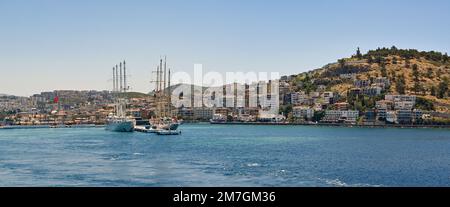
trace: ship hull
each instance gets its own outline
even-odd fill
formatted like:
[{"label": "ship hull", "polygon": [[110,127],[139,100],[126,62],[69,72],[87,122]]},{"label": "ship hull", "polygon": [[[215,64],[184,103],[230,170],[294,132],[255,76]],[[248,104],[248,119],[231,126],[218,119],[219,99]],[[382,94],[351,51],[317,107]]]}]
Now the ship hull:
[{"label": "ship hull", "polygon": [[134,130],[134,123],[131,121],[124,121],[120,122],[111,122],[106,125],[106,130],[110,131],[119,132],[133,132]]}]

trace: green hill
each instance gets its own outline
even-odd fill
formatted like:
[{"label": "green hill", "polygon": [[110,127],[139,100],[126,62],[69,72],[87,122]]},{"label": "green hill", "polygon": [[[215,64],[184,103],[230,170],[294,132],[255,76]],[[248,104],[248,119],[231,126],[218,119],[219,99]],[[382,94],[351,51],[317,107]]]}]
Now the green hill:
[{"label": "green hill", "polygon": [[[423,100],[434,103],[436,110],[450,112],[450,62],[448,54],[432,51],[427,52],[410,49],[399,49],[395,47],[390,48],[379,48],[375,50],[370,50],[365,54],[361,54],[358,49],[355,55],[348,58],[341,59],[334,63],[329,64],[319,69],[297,75],[290,83],[295,86],[294,90],[311,91],[317,89],[320,85],[324,86],[328,90],[338,92],[344,96],[343,99],[349,90],[355,87],[354,80],[372,80],[383,77],[389,80],[391,84],[385,93],[394,94],[405,94],[416,95]],[[347,78],[351,76],[354,78]]]}]

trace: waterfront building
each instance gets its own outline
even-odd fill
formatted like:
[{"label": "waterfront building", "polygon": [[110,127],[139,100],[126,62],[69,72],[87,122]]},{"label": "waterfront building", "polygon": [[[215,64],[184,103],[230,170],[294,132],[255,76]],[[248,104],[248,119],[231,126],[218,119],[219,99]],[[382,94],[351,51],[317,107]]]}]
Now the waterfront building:
[{"label": "waterfront building", "polygon": [[352,110],[348,110],[346,111],[342,111],[341,119],[345,121],[343,122],[349,123],[356,124],[358,120],[359,116],[359,111]]},{"label": "waterfront building", "polygon": [[321,122],[339,123],[342,122],[353,124],[356,124],[359,117],[359,113],[358,111],[350,110],[343,111],[337,110],[327,110],[326,112],[325,110],[325,115]]},{"label": "waterfront building", "polygon": [[394,110],[412,110],[414,107],[415,103],[411,101],[397,101],[395,102],[394,103]]},{"label": "waterfront building", "polygon": [[381,101],[377,101],[375,107],[378,109],[390,110],[393,109],[393,102],[388,100],[379,100]]},{"label": "waterfront building", "polygon": [[322,117],[321,122],[331,123],[335,123],[339,122],[342,113],[340,112],[342,111],[334,110],[325,110],[325,114],[323,118]]},{"label": "waterfront building", "polygon": [[230,111],[229,109],[224,107],[219,107],[221,108],[214,108],[213,110],[213,114],[219,114],[225,117],[227,117]]},{"label": "waterfront building", "polygon": [[314,110],[312,108],[301,106],[295,106],[297,107],[293,107],[293,117],[299,119],[303,119],[305,118],[309,120],[310,119],[314,116]]},{"label": "waterfront building", "polygon": [[341,111],[335,110],[327,110],[326,109],[325,114],[324,118],[320,121],[325,122],[335,123],[339,122],[340,119],[342,114]]},{"label": "waterfront building", "polygon": [[398,110],[397,113],[397,122],[400,124],[408,124],[412,123],[413,118],[413,114],[411,110]]},{"label": "waterfront building", "polygon": [[193,112],[194,116],[196,119],[205,120],[209,120],[213,118],[214,110],[215,109],[204,107],[195,107]]},{"label": "waterfront building", "polygon": [[194,113],[192,108],[190,107],[180,107],[178,110],[178,116],[182,118],[183,119],[189,120],[193,120],[194,118]]},{"label": "waterfront building", "polygon": [[364,121],[367,122],[375,122],[376,120],[376,112],[373,110],[367,110],[364,114]]},{"label": "waterfront building", "polygon": [[261,112],[257,120],[260,122],[264,122],[277,123],[284,122],[286,119],[286,117],[282,115],[275,114],[269,113]]},{"label": "waterfront building", "polygon": [[245,107],[247,108],[242,108],[239,110],[239,114],[242,115],[247,115],[257,117],[259,115],[260,111],[260,109],[256,107]]},{"label": "waterfront building", "polygon": [[416,123],[421,123],[423,120],[423,111],[418,109],[415,109],[412,111],[413,115],[413,122]]},{"label": "waterfront building", "polygon": [[378,108],[376,111],[376,119],[379,120],[386,120],[387,116],[387,109],[385,108]]}]

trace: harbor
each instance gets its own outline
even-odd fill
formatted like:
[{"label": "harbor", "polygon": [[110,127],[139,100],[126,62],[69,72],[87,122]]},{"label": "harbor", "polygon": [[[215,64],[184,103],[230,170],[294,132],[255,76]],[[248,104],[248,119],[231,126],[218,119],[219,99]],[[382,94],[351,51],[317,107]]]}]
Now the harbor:
[{"label": "harbor", "polygon": [[0,186],[82,186],[87,187],[139,186],[182,187],[197,186],[262,186],[345,187],[382,186],[386,187],[431,186],[450,187],[448,176],[450,162],[449,157],[450,137],[447,129],[350,128],[346,127],[338,127],[242,125],[215,125],[198,123],[200,124],[183,124],[181,136],[160,136],[150,133],[120,133],[108,131],[101,127],[83,128],[41,128],[22,130],[0,130],[0,171],[2,175]]}]

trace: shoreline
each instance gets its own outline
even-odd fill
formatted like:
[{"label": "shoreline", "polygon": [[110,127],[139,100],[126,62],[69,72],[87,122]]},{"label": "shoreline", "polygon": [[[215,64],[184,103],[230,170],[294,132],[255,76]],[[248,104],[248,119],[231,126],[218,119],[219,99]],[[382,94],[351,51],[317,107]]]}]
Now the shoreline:
[{"label": "shoreline", "polygon": [[432,128],[437,128],[450,129],[450,125],[365,125],[351,124],[329,123],[319,123],[315,124],[303,123],[272,123],[266,122],[268,123],[262,122],[227,122],[223,123],[211,123],[209,124],[216,125],[245,125],[266,126],[307,126],[328,127],[336,127],[357,128],[421,128],[425,129]]},{"label": "shoreline", "polygon": [[38,129],[57,128],[100,128],[105,126],[106,125],[101,125],[87,124],[85,125],[14,125],[0,126],[0,130],[5,129],[3,130],[10,129]]},{"label": "shoreline", "polygon": [[[236,125],[259,126],[304,126],[327,127],[331,127],[354,128],[390,128],[421,129],[450,129],[450,125],[362,125],[352,124],[330,123],[319,123],[315,124],[311,123],[281,123],[259,122],[224,122],[220,123],[202,122],[188,122],[184,124],[198,124],[221,125]],[[105,125],[86,124],[84,125],[16,125],[0,126],[0,130],[13,129],[33,129],[56,128],[98,128],[105,127]]]}]

